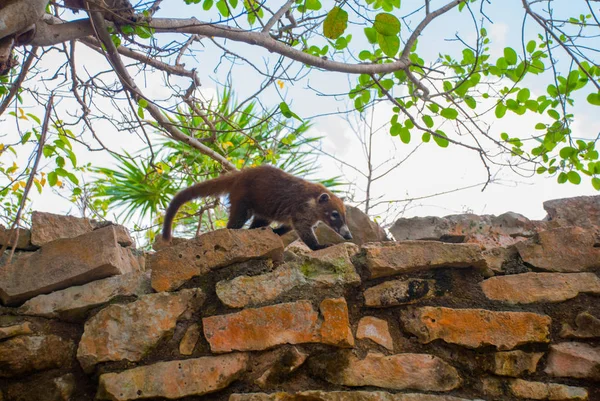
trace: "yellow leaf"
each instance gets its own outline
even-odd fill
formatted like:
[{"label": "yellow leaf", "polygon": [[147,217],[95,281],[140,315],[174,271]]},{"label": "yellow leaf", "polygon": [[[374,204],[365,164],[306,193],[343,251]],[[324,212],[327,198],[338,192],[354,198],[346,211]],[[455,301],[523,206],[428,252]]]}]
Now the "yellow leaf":
[{"label": "yellow leaf", "polygon": [[4,144],[0,144],[0,151],[1,153],[4,149]]},{"label": "yellow leaf", "polygon": [[20,180],[19,185],[24,188],[26,186],[26,182],[25,181],[21,181]]},{"label": "yellow leaf", "polygon": [[284,82],[281,80],[277,80],[277,83],[281,90],[282,89],[284,88]]},{"label": "yellow leaf", "polygon": [[19,183],[15,183],[12,187],[12,191],[15,192],[20,188],[20,187]]},{"label": "yellow leaf", "polygon": [[44,186],[45,186],[46,182],[46,179],[44,178],[42,178],[40,182],[41,185]]},{"label": "yellow leaf", "polygon": [[63,185],[62,181],[57,179],[56,185],[60,187],[64,186]]}]

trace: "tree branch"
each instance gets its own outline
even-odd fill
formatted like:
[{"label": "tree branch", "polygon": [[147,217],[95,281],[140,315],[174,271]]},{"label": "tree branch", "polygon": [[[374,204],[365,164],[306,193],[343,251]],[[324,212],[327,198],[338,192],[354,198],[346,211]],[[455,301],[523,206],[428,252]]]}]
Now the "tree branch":
[{"label": "tree branch", "polygon": [[46,6],[48,2],[47,0],[21,0],[17,1],[14,1],[0,7],[0,39],[26,30],[33,25],[44,15]]},{"label": "tree branch", "polygon": [[218,162],[227,170],[237,170],[234,165],[223,156],[208,147],[195,138],[187,135],[170,122],[163,114],[161,110],[149,99],[143,95],[128,72],[120,57],[118,52],[108,33],[104,19],[99,12],[87,10],[91,17],[97,35],[107,50],[106,55],[108,59],[124,87],[132,96],[137,103],[141,99],[145,99],[148,103],[146,108],[159,125],[163,128],[175,139],[188,144],[207,156]]}]

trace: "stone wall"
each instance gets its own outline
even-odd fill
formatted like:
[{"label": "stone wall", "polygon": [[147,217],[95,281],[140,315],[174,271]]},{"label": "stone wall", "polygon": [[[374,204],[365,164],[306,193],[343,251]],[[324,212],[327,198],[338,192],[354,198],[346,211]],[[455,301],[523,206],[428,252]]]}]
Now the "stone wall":
[{"label": "stone wall", "polygon": [[[600,196],[547,202],[548,220],[535,222],[513,213],[495,217],[470,215],[398,220],[392,230],[397,242],[343,243],[312,253],[298,241],[286,246],[271,230],[218,230],[191,240],[181,240],[150,253],[138,252],[124,227],[98,224],[83,219],[35,213],[31,230],[23,230],[13,262],[0,267],[0,401],[119,400],[344,401],[600,400]],[[385,238],[379,228],[355,211],[355,238]],[[0,243],[6,241],[7,233],[0,231]]]}]

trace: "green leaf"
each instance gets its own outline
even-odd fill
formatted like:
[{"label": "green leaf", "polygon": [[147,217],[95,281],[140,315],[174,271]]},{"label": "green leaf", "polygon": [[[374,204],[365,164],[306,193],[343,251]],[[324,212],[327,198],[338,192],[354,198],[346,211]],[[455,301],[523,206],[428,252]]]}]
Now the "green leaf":
[{"label": "green leaf", "polygon": [[368,28],[364,28],[364,32],[370,44],[374,44],[377,43],[377,32],[374,28],[370,27],[366,27]]},{"label": "green leaf", "polygon": [[560,150],[559,154],[561,158],[566,159],[570,158],[573,155],[577,153],[577,151],[575,148],[571,147],[565,147]]},{"label": "green leaf", "polygon": [[590,104],[597,106],[600,106],[600,92],[596,93],[592,93],[588,95],[587,100]]},{"label": "green leaf", "polygon": [[390,57],[394,57],[398,53],[400,44],[400,39],[396,36],[384,36],[378,33],[378,42],[381,49],[386,55]]},{"label": "green leaf", "polygon": [[203,10],[207,11],[211,9],[214,3],[214,0],[204,0],[203,5]]},{"label": "green leaf", "polygon": [[367,50],[362,50],[359,54],[359,58],[362,62],[363,61],[373,58],[371,57],[373,56],[371,52]]},{"label": "green leaf", "polygon": [[47,177],[48,177],[48,182],[50,185],[51,186],[55,186],[57,182],[58,178],[56,172],[53,171],[49,173]]},{"label": "green leaf", "polygon": [[347,27],[348,17],[348,13],[339,7],[335,6],[328,14],[323,23],[323,32],[325,36],[330,39],[336,39],[342,35],[345,31]]},{"label": "green leaf", "polygon": [[581,181],[581,178],[579,174],[575,171],[571,171],[567,173],[567,175],[568,181],[572,183],[572,184],[579,185]]},{"label": "green leaf", "polygon": [[445,108],[441,110],[440,115],[448,119],[455,120],[458,116],[458,111],[452,108]]},{"label": "green leaf", "polygon": [[542,123],[538,123],[535,125],[535,129],[538,130],[544,130],[546,129],[546,125]]},{"label": "green leaf", "polygon": [[57,156],[55,160],[57,165],[62,168],[63,167],[65,166],[65,159],[61,156]]},{"label": "green leaf", "polygon": [[216,4],[216,6],[221,15],[225,17],[229,17],[230,15],[229,9],[225,1],[226,0],[219,0]]},{"label": "green leaf", "polygon": [[530,95],[530,90],[526,88],[524,88],[519,91],[517,95],[517,100],[519,100],[519,102],[524,103],[529,99]]},{"label": "green leaf", "polygon": [[565,172],[561,172],[557,178],[557,182],[560,184],[566,183],[568,179],[567,174]]},{"label": "green leaf", "polygon": [[147,26],[141,25],[136,25],[135,30],[137,36],[144,39],[149,39],[152,35],[152,31]]},{"label": "green leaf", "polygon": [[147,109],[148,104],[147,100],[143,98],[140,98],[138,101],[138,106],[139,106],[145,109],[146,107]]},{"label": "green leaf", "polygon": [[21,144],[25,144],[29,139],[30,138],[32,133],[31,131],[27,131],[23,136],[21,139]]},{"label": "green leaf", "polygon": [[402,128],[401,124],[396,123],[392,123],[391,127],[390,128],[390,135],[393,136],[397,136],[399,135]]},{"label": "green leaf", "polygon": [[306,0],[305,2],[305,6],[307,10],[316,10],[314,11],[320,10],[322,6],[319,0]]},{"label": "green leaf", "polygon": [[424,115],[423,114],[422,119],[428,128],[432,128],[434,124],[434,122],[431,116],[428,115]]},{"label": "green leaf", "polygon": [[299,116],[292,112],[286,102],[281,102],[279,106],[281,113],[287,118],[294,118],[300,121],[302,121],[302,120]]},{"label": "green leaf", "polygon": [[397,17],[391,14],[387,13],[381,13],[375,16],[375,21],[373,26],[378,33],[383,36],[396,36],[400,31],[400,22]]},{"label": "green leaf", "polygon": [[593,178],[592,179],[592,186],[598,191],[600,191],[600,178],[595,177]]},{"label": "green leaf", "polygon": [[434,135],[433,138],[434,140],[440,147],[445,148],[449,146],[449,141],[445,138],[447,138],[447,135],[443,132],[439,130],[436,130],[435,133],[441,136]]},{"label": "green leaf", "polygon": [[399,133],[401,141],[406,144],[407,144],[410,142],[411,136],[409,129],[405,127],[403,127],[402,129],[401,127],[400,133]]},{"label": "green leaf", "polygon": [[557,111],[553,109],[549,109],[547,112],[547,114],[551,117],[556,120],[558,120],[560,119],[560,115]]},{"label": "green leaf", "polygon": [[528,53],[533,53],[535,50],[536,46],[536,42],[533,40],[532,40],[527,43],[526,49]]},{"label": "green leaf", "polygon": [[504,57],[506,61],[509,65],[513,65],[517,64],[517,54],[515,50],[507,46],[504,50]]},{"label": "green leaf", "polygon": [[424,143],[428,143],[429,142],[431,138],[431,134],[428,132],[424,132],[422,136],[422,140]]},{"label": "green leaf", "polygon": [[496,117],[500,119],[501,118],[506,114],[507,108],[504,104],[500,103],[498,103],[495,109],[495,113]]},{"label": "green leaf", "polygon": [[471,96],[467,95],[464,99],[465,102],[469,108],[474,109],[476,108],[476,100]]}]

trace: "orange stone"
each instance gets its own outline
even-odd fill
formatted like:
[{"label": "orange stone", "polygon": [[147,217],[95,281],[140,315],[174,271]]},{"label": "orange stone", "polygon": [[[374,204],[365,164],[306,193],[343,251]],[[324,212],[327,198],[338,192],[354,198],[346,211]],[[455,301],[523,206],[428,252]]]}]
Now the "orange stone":
[{"label": "orange stone", "polygon": [[420,308],[412,308],[401,313],[401,319],[406,330],[417,336],[422,343],[428,343],[437,339],[473,348],[489,345],[493,345],[502,350],[508,350],[520,345],[533,342],[549,343],[550,317],[528,312],[499,312],[480,309],[456,309],[441,307],[422,307]]},{"label": "orange stone", "polygon": [[319,315],[313,308],[311,303],[305,300],[245,310],[231,314],[208,317],[203,319],[203,328],[205,336],[210,345],[212,351],[217,353],[238,350],[242,351],[267,349],[282,344],[319,343],[330,344],[343,347],[352,346],[354,342],[349,326],[347,305],[342,298],[322,301],[321,308],[323,316],[322,322],[319,321]]},{"label": "orange stone", "polygon": [[389,325],[387,321],[374,317],[368,316],[362,318],[359,322],[356,336],[360,339],[369,339],[380,345],[381,345],[390,350],[393,350],[393,341],[389,331]]},{"label": "orange stone", "polygon": [[561,302],[576,297],[581,293],[600,294],[600,277],[593,273],[526,273],[494,277],[481,282],[481,287],[487,298],[513,304],[522,304],[538,302]]},{"label": "orange stone", "polygon": [[347,303],[344,298],[338,298],[336,299],[326,299],[321,302],[320,309],[324,320],[319,331],[320,338],[320,342],[341,347],[354,347],[354,338],[350,329]]},{"label": "orange stone", "polygon": [[158,292],[174,290],[193,277],[205,274],[213,270],[238,262],[254,259],[282,259],[283,244],[280,238],[270,228],[251,230],[235,230],[223,229],[210,232],[193,239],[180,242],[175,245],[161,249],[149,257],[148,268],[152,270],[152,287]]},{"label": "orange stone", "polygon": [[443,360],[435,356],[426,354],[415,354],[409,353],[386,356],[378,353],[370,353],[362,360],[353,355],[348,356],[346,364],[335,367],[326,368],[325,379],[333,383],[348,386],[372,386],[391,389],[413,389],[423,391],[449,391],[460,386],[461,379],[456,369]]},{"label": "orange stone", "polygon": [[107,373],[100,376],[98,390],[96,399],[106,399],[114,401],[125,401],[158,397],[163,397],[169,399],[176,399],[188,396],[197,396],[215,392],[226,387],[240,376],[247,368],[249,358],[247,354],[234,353],[226,355],[164,362],[143,366],[117,373]]}]

